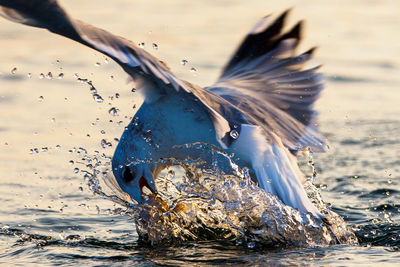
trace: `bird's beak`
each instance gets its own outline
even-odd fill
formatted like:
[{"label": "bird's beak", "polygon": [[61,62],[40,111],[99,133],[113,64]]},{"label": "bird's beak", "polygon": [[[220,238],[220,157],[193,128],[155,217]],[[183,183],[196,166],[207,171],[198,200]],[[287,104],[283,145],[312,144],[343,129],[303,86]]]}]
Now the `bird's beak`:
[{"label": "bird's beak", "polygon": [[129,186],[125,187],[125,191],[135,200],[139,203],[142,203],[145,198],[145,196],[155,195],[156,193],[154,183],[152,178],[148,179],[147,180],[145,176],[141,176],[138,180],[133,181]]},{"label": "bird's beak", "polygon": [[148,191],[153,194],[157,194],[156,193],[154,182],[152,178],[150,182],[143,176],[141,176],[141,178],[139,180],[139,186],[142,197],[144,195],[148,195],[149,192]]}]

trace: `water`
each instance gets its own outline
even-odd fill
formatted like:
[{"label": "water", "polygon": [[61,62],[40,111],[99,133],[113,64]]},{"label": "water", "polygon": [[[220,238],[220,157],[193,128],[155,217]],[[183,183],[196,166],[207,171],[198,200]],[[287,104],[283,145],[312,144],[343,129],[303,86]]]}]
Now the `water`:
[{"label": "water", "polygon": [[[259,17],[294,6],[293,20],[306,18],[307,22],[306,39],[302,44],[303,50],[313,45],[320,45],[315,62],[324,64],[323,70],[326,75],[327,87],[316,107],[320,114],[321,129],[330,142],[330,149],[326,154],[313,154],[317,175],[316,182],[324,200],[334,211],[343,217],[356,234],[360,245],[339,245],[305,248],[273,248],[250,242],[239,244],[229,241],[188,241],[179,244],[151,246],[139,240],[133,217],[125,213],[125,206],[92,194],[83,177],[89,163],[81,158],[95,156],[108,161],[124,128],[141,102],[126,83],[126,76],[115,64],[97,53],[44,31],[13,24],[2,20],[0,24],[0,84],[0,197],[2,205],[0,212],[0,263],[19,265],[88,265],[163,264],[180,265],[187,264],[208,265],[212,264],[341,265],[396,264],[400,259],[400,195],[399,186],[400,156],[399,85],[400,51],[398,34],[400,25],[398,1],[346,1],[324,2],[313,0],[298,2],[285,0],[275,4],[270,1],[190,2],[178,0],[150,4],[146,1],[97,1],[95,10],[92,1],[81,2],[73,0],[61,3],[75,16],[135,41],[147,44],[146,49],[168,63],[178,76],[203,85],[211,84],[243,35]],[[64,79],[45,79],[50,72],[54,77],[62,72]],[[301,168],[311,177],[312,172],[306,161]],[[107,113],[113,106],[119,109],[117,117]],[[102,190],[109,194],[117,194],[103,184]],[[148,44],[158,44],[157,51]],[[190,68],[196,68],[196,76]]]}]

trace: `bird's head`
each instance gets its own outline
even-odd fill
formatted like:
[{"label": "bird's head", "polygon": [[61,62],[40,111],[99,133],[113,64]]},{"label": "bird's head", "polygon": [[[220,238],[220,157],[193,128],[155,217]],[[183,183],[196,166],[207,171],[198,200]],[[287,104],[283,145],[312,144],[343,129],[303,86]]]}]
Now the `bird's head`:
[{"label": "bird's head", "polygon": [[143,196],[150,193],[156,194],[156,189],[153,176],[154,164],[147,162],[144,154],[147,147],[145,143],[141,142],[142,139],[137,137],[131,136],[132,131],[127,130],[122,137],[117,147],[112,160],[112,168],[115,179],[122,190],[139,203],[143,202]]},{"label": "bird's head", "polygon": [[152,173],[151,174],[150,166],[141,162],[140,164],[136,164],[120,165],[116,167],[113,166],[113,172],[116,179],[119,185],[123,191],[127,193],[135,200],[140,204],[143,200],[143,196],[150,193],[156,194],[156,190]]}]

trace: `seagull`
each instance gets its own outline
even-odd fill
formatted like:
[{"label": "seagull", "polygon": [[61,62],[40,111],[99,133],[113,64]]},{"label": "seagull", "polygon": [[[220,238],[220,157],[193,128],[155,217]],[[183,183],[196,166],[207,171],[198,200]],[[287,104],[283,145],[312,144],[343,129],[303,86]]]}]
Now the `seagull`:
[{"label": "seagull", "polygon": [[295,53],[302,36],[303,21],[299,22],[289,30],[284,30],[289,9],[274,19],[269,15],[261,19],[249,32],[224,68],[220,77],[213,85],[203,88],[175,76],[167,65],[133,42],[73,18],[68,15],[56,0],[0,0],[0,15],[12,21],[45,29],[73,40],[105,54],[119,64],[135,83],[137,91],[143,96],[144,102],[122,134],[112,159],[112,170],[119,187],[140,204],[144,199],[144,187],[157,194],[154,181],[166,165],[156,161],[167,158],[185,159],[195,155],[189,155],[182,150],[178,153],[173,148],[178,145],[192,144],[200,142],[217,146],[229,154],[234,153],[238,167],[248,167],[251,177],[267,192],[278,197],[282,202],[303,213],[309,213],[316,218],[324,220],[323,216],[308,198],[303,186],[305,178],[297,163],[297,157],[305,151],[322,152],[326,147],[326,139],[317,131],[317,114],[313,107],[323,88],[322,75],[319,71],[320,66],[309,68],[304,66],[314,54],[315,47],[301,54]]}]

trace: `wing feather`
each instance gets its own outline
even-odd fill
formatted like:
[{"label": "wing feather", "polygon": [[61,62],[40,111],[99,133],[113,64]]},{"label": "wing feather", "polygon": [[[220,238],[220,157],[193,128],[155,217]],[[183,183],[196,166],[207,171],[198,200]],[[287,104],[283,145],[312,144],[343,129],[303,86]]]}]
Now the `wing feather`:
[{"label": "wing feather", "polygon": [[206,88],[225,99],[241,110],[246,120],[263,128],[266,135],[272,132],[281,138],[284,145],[293,150],[300,150],[306,147],[312,147],[316,151],[324,151],[326,140],[316,130],[316,113],[313,106],[323,88],[322,74],[318,72],[320,66],[305,69],[305,65],[312,58],[315,47],[299,55],[295,51],[301,39],[302,21],[295,25],[292,29],[284,34],[283,29],[288,12],[286,11],[274,21],[270,21],[269,17],[263,18],[248,35],[226,66],[221,76],[215,84]]}]

